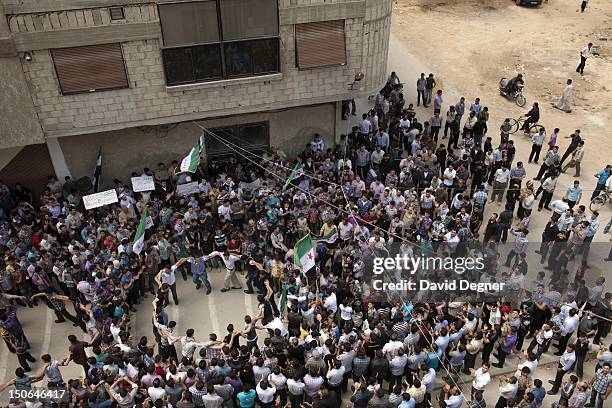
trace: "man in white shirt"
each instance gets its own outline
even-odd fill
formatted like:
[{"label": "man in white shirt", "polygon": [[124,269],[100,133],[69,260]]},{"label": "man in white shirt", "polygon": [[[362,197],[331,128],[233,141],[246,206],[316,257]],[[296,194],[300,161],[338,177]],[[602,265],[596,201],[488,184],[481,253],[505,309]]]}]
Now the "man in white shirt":
[{"label": "man in white shirt", "polygon": [[403,342],[397,339],[397,336],[394,332],[391,336],[390,340],[383,346],[382,353],[388,357],[393,354],[396,350],[402,347],[403,347]]},{"label": "man in white shirt", "polygon": [[[232,289],[242,289],[240,281],[236,275],[236,263],[241,258],[233,254],[226,250],[227,251],[222,252],[218,251],[214,251],[206,256],[206,260],[215,257],[220,257],[225,265],[226,269],[226,275],[224,279],[224,286],[221,290],[221,292],[226,292]],[[230,288],[230,283],[233,285]]]},{"label": "man in white shirt", "polygon": [[425,364],[421,364],[421,370],[425,372],[421,380],[421,384],[426,387],[426,391],[425,400],[431,403],[431,395],[433,391],[435,385],[436,379],[436,373],[435,369],[431,368]]},{"label": "man in white shirt", "polygon": [[329,290],[328,294],[326,298],[323,306],[329,311],[335,314],[337,310],[337,301],[336,294],[330,290]]},{"label": "man in white shirt", "polygon": [[518,382],[515,376],[510,377],[500,376],[499,391],[500,396],[497,402],[496,406],[507,407],[507,401],[512,399],[515,397],[518,390]]},{"label": "man in white shirt", "polygon": [[408,360],[408,356],[404,353],[401,347],[396,350],[395,355],[389,362],[389,369],[392,376],[390,380],[390,386],[397,385],[402,386],[402,379],[404,372],[404,370]]},{"label": "man in white shirt", "polygon": [[561,198],[563,199],[558,199],[551,202],[550,207],[557,219],[565,212],[570,208],[568,201],[566,197]]},{"label": "man in white shirt", "polygon": [[447,383],[444,387],[444,402],[447,408],[459,408],[462,406],[464,398],[463,395],[458,387],[451,388]]},{"label": "man in white shirt", "polygon": [[474,395],[477,391],[484,392],[486,386],[491,382],[491,378],[489,372],[489,363],[485,362],[479,370],[470,369],[470,372],[473,379],[472,383],[471,398],[474,399]]},{"label": "man in white shirt", "polygon": [[447,168],[444,171],[442,175],[442,180],[443,184],[447,191],[449,197],[452,197],[452,190],[457,172],[453,167],[453,165],[449,164]]},{"label": "man in white shirt", "polygon": [[262,379],[258,384],[256,388],[257,395],[259,400],[262,407],[271,407],[274,400],[274,397],[276,393],[276,388],[268,383],[268,380]]},{"label": "man in white shirt", "polygon": [[161,386],[161,382],[159,378],[157,378],[153,381],[153,385],[147,389],[147,393],[149,397],[154,404],[158,399],[163,399],[166,395],[165,389]]},{"label": "man in white shirt", "polygon": [[495,201],[497,196],[497,202],[501,203],[506,188],[510,177],[510,172],[506,165],[502,163],[502,167],[495,172],[493,182],[492,194],[491,201]]},{"label": "man in white shirt", "polygon": [[346,369],[341,363],[340,361],[336,359],[333,364],[334,364],[333,368],[332,368],[327,372],[326,376],[328,384],[333,390],[340,394],[340,389]]},{"label": "man in white shirt", "polygon": [[571,370],[575,364],[576,358],[573,345],[568,345],[566,350],[563,354],[560,359],[552,389],[547,393],[550,395],[555,395],[558,391],[562,383],[563,378],[565,374]]},{"label": "man in white shirt", "polygon": [[155,278],[155,281],[160,288],[163,284],[167,284],[170,289],[175,305],[178,305],[179,303],[176,287],[176,279],[175,272],[179,266],[186,261],[186,258],[183,258],[169,268],[163,268],[158,274]]},{"label": "man in white shirt", "polygon": [[519,363],[516,370],[515,375],[517,378],[520,377],[523,368],[528,368],[532,377],[535,377],[535,373],[539,363],[538,356],[532,353],[528,352],[527,355],[527,360],[521,363],[523,355],[519,355]]},{"label": "man in white shirt", "polygon": [[188,359],[192,359],[194,354],[195,350],[200,347],[204,347],[206,344],[198,342],[194,337],[194,329],[191,328],[186,331],[186,335],[180,338],[181,346],[181,353],[183,357],[187,357]]},{"label": "man in white shirt", "polygon": [[569,311],[563,322],[563,326],[560,333],[561,337],[559,341],[559,352],[554,355],[563,356],[563,350],[565,350],[568,343],[574,332],[577,328],[579,323],[579,317],[576,309],[571,308]]},{"label": "man in white shirt", "polygon": [[592,56],[592,48],[593,44],[592,43],[588,43],[588,44],[580,53],[581,60],[579,65],[577,66],[576,71],[582,75],[583,75],[584,70],[586,62],[587,59]]},{"label": "man in white shirt", "polygon": [[229,200],[225,200],[222,205],[218,207],[218,214],[221,219],[223,219],[228,222],[231,222],[231,215],[232,213]]},{"label": "man in white shirt", "polygon": [[338,224],[339,237],[342,241],[346,241],[352,238],[354,228],[354,224],[353,224],[348,221],[348,217],[344,216],[342,222]]},{"label": "man in white shirt", "polygon": [[[347,322],[352,320],[353,308],[348,304],[348,300],[344,300],[342,304],[341,303],[339,307],[340,309],[340,314],[342,326]],[[342,327],[339,328],[342,329]]]},{"label": "man in white shirt", "polygon": [[543,181],[541,186],[542,192],[542,196],[539,203],[538,207],[538,211],[541,211],[543,207],[548,210],[552,210],[549,206],[553,196],[556,187],[557,181],[557,174],[553,173]]}]

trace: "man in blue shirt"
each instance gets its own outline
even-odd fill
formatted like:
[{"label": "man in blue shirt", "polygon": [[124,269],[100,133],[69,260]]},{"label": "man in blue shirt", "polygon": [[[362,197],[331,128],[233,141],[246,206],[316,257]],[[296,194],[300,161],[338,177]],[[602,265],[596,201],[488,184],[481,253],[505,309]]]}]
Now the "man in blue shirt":
[{"label": "man in blue shirt", "polygon": [[580,183],[578,180],[574,180],[573,186],[568,187],[567,192],[566,190],[567,201],[569,208],[573,208],[576,204],[578,204],[582,195],[582,188],[580,187]]},{"label": "man in blue shirt", "polygon": [[196,289],[200,289],[203,283],[206,287],[206,293],[207,295],[211,293],[212,289],[210,282],[209,282],[206,270],[206,256],[201,256],[199,257],[192,257],[188,258],[188,261],[191,265],[191,269],[193,277],[193,281],[196,285]]},{"label": "man in blue shirt", "polygon": [[591,201],[593,199],[600,194],[600,193],[605,187],[607,181],[609,177],[612,172],[612,165],[607,165],[606,167],[597,174],[595,174],[595,177],[599,179],[598,180],[596,187],[591,197]]},{"label": "man in blue shirt", "polygon": [[250,388],[249,384],[244,384],[243,391],[237,394],[237,400],[238,398],[240,408],[253,408],[255,404],[256,391]]}]

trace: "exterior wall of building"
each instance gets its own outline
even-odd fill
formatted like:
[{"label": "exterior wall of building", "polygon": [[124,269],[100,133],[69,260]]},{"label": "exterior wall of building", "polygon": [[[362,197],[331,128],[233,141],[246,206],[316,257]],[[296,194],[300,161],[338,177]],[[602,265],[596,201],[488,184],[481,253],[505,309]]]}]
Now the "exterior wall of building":
[{"label": "exterior wall of building", "polygon": [[[16,49],[10,37],[10,32],[6,19],[0,18],[0,144],[0,148],[17,148],[28,144],[43,143],[43,133],[36,114],[33,103]],[[4,16],[3,7],[0,2],[0,16]]]},{"label": "exterior wall of building", "polygon": [[[132,128],[80,136],[62,137],[57,139],[65,156],[69,171],[76,177],[92,174],[99,147],[103,151],[103,171],[102,184],[107,187],[111,186],[113,178],[119,178],[127,182],[126,177],[133,172],[141,173],[144,167],[154,168],[158,162],[169,162],[184,157],[196,142],[202,131],[192,122],[184,122],[168,131],[159,126]],[[286,154],[295,155],[303,150],[307,142],[311,140],[316,132],[321,134],[328,146],[333,147],[334,139],[336,108],[335,104],[327,104],[296,108],[279,111],[248,114],[231,117],[197,121],[203,126],[210,128],[237,124],[269,121],[270,145],[281,148]]]},{"label": "exterior wall of building", "polygon": [[[109,182],[115,177],[182,156],[193,144],[199,133],[196,127],[182,122],[201,120],[210,126],[269,120],[271,145],[280,147],[290,154],[299,152],[315,132],[326,136],[328,147],[345,131],[338,101],[376,93],[385,82],[392,0],[279,0],[280,73],[268,75],[170,87],[166,86],[161,53],[162,40],[157,5],[171,0],[0,0],[0,34],[0,52],[8,43],[14,50],[10,58],[0,57],[0,149],[45,142],[46,137],[54,141],[54,164],[64,153],[68,171],[76,177],[91,173],[98,147],[102,146],[106,162],[104,179]],[[62,96],[49,49],[110,43],[121,42],[130,88]],[[344,19],[347,65],[300,70],[296,67],[295,24]],[[109,6],[123,6],[125,20],[112,21],[108,10]],[[161,131],[158,125],[181,123],[169,132]],[[354,74],[364,72],[364,80],[351,86]],[[29,62],[23,59],[25,51],[33,57]]]},{"label": "exterior wall of building", "polygon": [[[23,64],[26,77],[32,88],[33,98],[45,135],[53,137],[73,135],[125,128],[131,126],[161,124],[193,119],[270,110],[341,100],[355,94],[348,89],[355,73],[364,71],[366,78],[359,91],[370,94],[377,90],[385,78],[386,56],[391,0],[346,1],[292,0],[280,0],[281,74],[182,86],[166,87],[160,50],[161,42],[159,29],[152,31],[149,39],[123,42],[122,46],[130,84],[128,89],[62,96],[60,92],[51,56],[47,49],[33,50],[33,60]],[[126,19],[123,25],[110,20],[108,9],[100,8],[9,15],[8,20],[11,33],[19,39],[18,45],[35,47],[41,43],[40,35],[114,25],[117,30],[140,23],[159,22],[155,3],[124,7]],[[295,65],[295,43],[293,23],[343,17],[339,14],[359,16],[346,19],[347,65],[305,70],[298,70]],[[19,36],[35,34],[25,39]],[[56,47],[64,46],[59,42]]]}]

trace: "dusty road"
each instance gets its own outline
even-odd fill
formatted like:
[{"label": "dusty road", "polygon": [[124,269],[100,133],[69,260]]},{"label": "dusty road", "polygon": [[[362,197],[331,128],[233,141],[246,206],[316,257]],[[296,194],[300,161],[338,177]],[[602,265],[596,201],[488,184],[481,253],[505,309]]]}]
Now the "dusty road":
[{"label": "dusty road", "polygon": [[[550,131],[556,127],[561,128],[561,136],[567,136],[579,128],[585,140],[585,158],[580,179],[584,192],[583,204],[588,205],[588,197],[596,182],[593,175],[610,162],[612,138],[607,130],[612,119],[612,2],[591,0],[585,13],[577,12],[579,0],[552,0],[536,8],[520,7],[510,0],[399,0],[394,2],[394,11],[388,70],[396,70],[405,84],[404,91],[408,103],[416,102],[416,79],[420,72],[435,74],[439,87],[444,90],[443,113],[462,96],[466,96],[466,106],[479,96],[483,106],[490,107],[489,135],[495,143],[499,141],[499,126],[505,117],[517,117],[525,113],[534,101],[540,102],[541,122]],[[522,72],[526,83],[527,105],[522,109],[498,94],[499,77],[511,77]],[[559,99],[568,78],[574,79],[573,111],[568,113],[555,109],[551,104]],[[583,78],[575,71],[579,58],[579,51],[589,42],[593,42],[597,55],[589,59]],[[531,142],[519,132],[512,137],[517,147],[517,159],[525,162],[530,151]],[[537,239],[549,216],[545,213],[534,213],[532,219],[533,238]],[[560,177],[555,197],[561,196],[573,179],[572,169]],[[528,178],[534,178],[540,166],[534,164],[526,164]],[[560,152],[564,152],[569,143],[567,139],[559,138]],[[605,242],[609,239],[600,232],[595,241]],[[422,107],[416,110],[421,118],[429,114]],[[600,218],[605,222],[610,213],[607,207]],[[488,210],[502,210],[492,205]]]}]

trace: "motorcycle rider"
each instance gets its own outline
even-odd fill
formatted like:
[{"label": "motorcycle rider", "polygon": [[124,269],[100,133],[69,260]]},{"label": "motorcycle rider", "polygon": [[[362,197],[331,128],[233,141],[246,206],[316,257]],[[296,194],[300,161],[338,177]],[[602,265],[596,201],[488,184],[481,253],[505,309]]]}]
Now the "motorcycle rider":
[{"label": "motorcycle rider", "polygon": [[523,75],[519,73],[519,74],[510,80],[507,85],[506,91],[508,95],[513,96],[514,96],[514,94],[518,89],[518,85],[524,85]]}]

